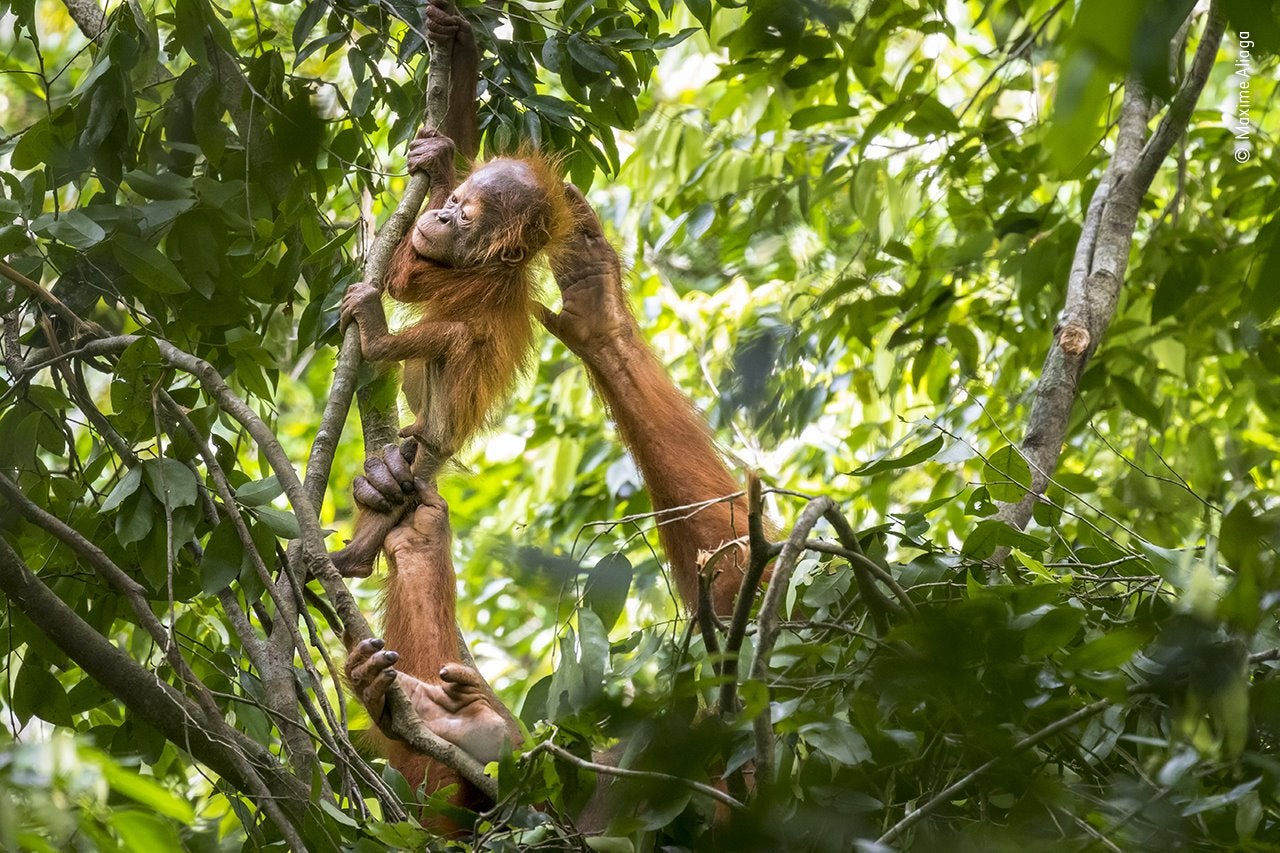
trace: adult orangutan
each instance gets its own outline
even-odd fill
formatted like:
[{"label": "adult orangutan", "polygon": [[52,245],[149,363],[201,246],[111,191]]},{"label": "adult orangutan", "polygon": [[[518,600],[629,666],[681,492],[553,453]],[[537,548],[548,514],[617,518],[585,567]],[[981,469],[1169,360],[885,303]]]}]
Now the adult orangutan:
[{"label": "adult orangutan", "polygon": [[[699,552],[710,552],[747,534],[746,497],[726,498],[742,490],[717,449],[710,429],[686,396],[677,389],[641,334],[623,288],[618,255],[604,236],[599,219],[576,187],[568,187],[576,225],[564,251],[552,259],[552,268],[563,299],[559,314],[544,308],[540,316],[544,325],[584,362],[594,385],[615,419],[620,435],[632,453],[650,493],[651,502],[659,520],[658,533],[681,598],[691,611],[697,609]],[[711,583],[712,607],[719,616],[730,613],[743,577],[745,548],[734,548],[719,564],[721,570]]]},{"label": "adult orangutan", "polygon": [[[427,206],[395,251],[388,270],[386,290],[391,297],[421,310],[421,319],[397,334],[389,331],[380,289],[366,282],[353,285],[343,297],[342,324],[358,323],[363,358],[373,361],[404,361],[403,388],[416,420],[400,434],[416,439],[419,447],[413,473],[431,483],[445,462],[483,429],[532,357],[533,340],[531,263],[542,253],[553,253],[573,227],[572,215],[564,186],[546,159],[533,156],[489,160],[458,185],[454,166],[456,147],[452,140],[425,128],[410,145],[409,170],[425,172],[432,182]],[[357,478],[355,488],[365,505],[378,511],[359,513],[352,541],[332,558],[345,576],[367,576],[385,536],[399,518],[369,481],[411,487],[395,453],[369,457],[364,478]],[[428,35],[434,38],[454,37],[456,48],[476,52],[466,20],[441,11],[442,0],[428,7]],[[474,71],[466,100],[474,102]],[[450,115],[468,115],[451,104]],[[435,385],[429,378],[433,372],[444,380]],[[454,85],[453,99],[467,91]],[[432,400],[432,387],[446,391]]]},{"label": "adult orangutan", "polygon": [[[350,650],[345,671],[357,695],[376,723],[386,714],[385,692],[396,679],[428,728],[485,763],[497,758],[505,737],[517,744],[522,736],[512,717],[495,709],[501,708],[478,672],[462,665],[456,623],[456,582],[451,556],[451,535],[447,506],[433,486],[420,478],[414,482],[417,507],[387,535],[384,546],[389,566],[383,628],[385,639],[366,640]],[[476,811],[486,805],[480,793],[452,770],[407,747],[402,741],[387,741],[386,749],[391,766],[400,771],[415,790],[426,780],[428,793],[456,783],[460,787],[452,802]],[[411,501],[399,488],[383,488],[381,499],[405,506]]]}]

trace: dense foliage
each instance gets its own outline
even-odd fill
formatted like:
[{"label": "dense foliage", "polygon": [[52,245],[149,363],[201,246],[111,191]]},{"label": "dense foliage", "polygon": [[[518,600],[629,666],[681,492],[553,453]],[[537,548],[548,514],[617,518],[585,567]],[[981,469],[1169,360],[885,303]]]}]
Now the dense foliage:
[{"label": "dense foliage", "polygon": [[[581,756],[622,741],[628,766],[701,782],[740,770],[758,751],[751,721],[769,715],[778,768],[714,836],[724,850],[1001,849],[1034,842],[1054,849],[1273,848],[1280,844],[1280,626],[1276,621],[1280,532],[1280,232],[1276,150],[1277,2],[1220,1],[1230,25],[1197,108],[1142,203],[1119,307],[1083,378],[1053,482],[1025,532],[995,517],[1032,483],[1020,446],[1090,202],[1113,155],[1123,80],[1142,81],[1162,110],[1179,89],[1210,14],[1188,2],[649,0],[546,3],[464,4],[483,49],[481,120],[486,151],[528,142],[561,152],[629,261],[634,303],[650,341],[744,468],[760,471],[780,540],[814,496],[827,496],[857,531],[855,545],[901,588],[881,607],[861,594],[849,542],[821,520],[791,578],[767,680],[743,680],[740,712],[717,714],[723,667],[676,605],[660,565],[647,496],[576,359],[550,337],[502,423],[441,486],[454,516],[461,620],[482,669],[540,742],[551,740]],[[76,625],[198,701],[174,659],[179,653],[227,723],[295,769],[312,802],[297,826],[312,849],[422,847],[429,839],[393,802],[413,795],[378,759],[353,754],[344,733],[369,722],[339,691],[342,623],[313,581],[297,619],[279,615],[307,528],[250,419],[259,418],[302,472],[334,375],[339,297],[359,276],[372,225],[403,189],[403,145],[420,123],[424,47],[414,3],[182,1],[111,5],[105,18],[86,0],[0,1],[0,307],[5,313],[0,399],[0,564],[28,569],[69,608],[55,635],[11,588],[0,618],[0,847],[7,849],[254,849],[282,843],[263,799],[207,766],[67,652]],[[541,750],[499,762],[500,804],[456,850],[575,846],[569,818],[591,790],[592,774]],[[676,780],[619,782],[620,816],[593,850],[707,849],[713,801]],[[349,481],[364,454],[355,414],[341,438],[321,522],[350,531]],[[377,613],[376,580],[352,585],[367,614]],[[86,557],[88,543],[126,579]]]}]

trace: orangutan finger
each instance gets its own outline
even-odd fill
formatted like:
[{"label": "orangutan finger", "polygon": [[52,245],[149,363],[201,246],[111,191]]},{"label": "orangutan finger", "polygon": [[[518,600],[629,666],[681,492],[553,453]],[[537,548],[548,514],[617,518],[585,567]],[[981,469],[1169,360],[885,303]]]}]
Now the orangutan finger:
[{"label": "orangutan finger", "polygon": [[441,667],[439,674],[441,680],[453,686],[463,687],[484,688],[485,682],[481,675],[474,669],[459,663],[448,663]]},{"label": "orangutan finger", "polygon": [[384,648],[385,642],[379,638],[370,638],[362,641],[351,648],[346,660],[344,670],[348,680],[352,680],[354,670],[367,662],[370,656]]},{"label": "orangutan finger", "polygon": [[388,464],[380,454],[366,458],[364,465],[365,474],[370,482],[384,497],[388,502],[393,504],[402,500],[403,492],[397,477],[392,472]]},{"label": "orangutan finger", "polygon": [[379,651],[373,655],[364,663],[353,668],[351,675],[352,685],[362,697],[367,696],[370,689],[377,686],[377,681],[394,679],[394,674],[390,676],[386,675],[399,659],[398,653],[391,651]]},{"label": "orangutan finger", "polygon": [[381,456],[389,472],[397,482],[402,494],[412,494],[414,489],[412,472],[409,464],[403,457],[400,447],[394,444],[387,444],[383,449]]},{"label": "orangutan finger", "polygon": [[386,514],[392,512],[393,506],[373,484],[364,476],[358,476],[353,479],[352,491],[356,502],[375,512]]}]

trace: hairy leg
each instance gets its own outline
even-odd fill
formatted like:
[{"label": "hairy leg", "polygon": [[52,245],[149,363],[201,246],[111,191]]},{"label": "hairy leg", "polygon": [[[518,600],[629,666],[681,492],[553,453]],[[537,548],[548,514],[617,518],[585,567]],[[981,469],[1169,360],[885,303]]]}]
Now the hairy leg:
[{"label": "hairy leg", "polygon": [[[477,671],[458,662],[461,652],[456,626],[456,580],[451,558],[451,536],[447,505],[431,485],[418,478],[414,483],[417,505],[386,537],[385,546],[390,566],[384,628],[386,639],[369,639],[351,648],[346,663],[346,676],[375,723],[385,723],[387,689],[399,682],[421,719],[432,731],[486,762],[497,758],[506,739],[518,744],[522,738],[518,726]],[[428,792],[459,783],[457,803],[473,807],[481,805],[478,793],[446,767],[435,764],[398,741],[388,743],[388,760],[415,788],[425,781]],[[393,504],[404,495],[398,480],[379,478],[366,481],[382,500]]]},{"label": "hairy leg", "polygon": [[474,160],[478,152],[479,144],[477,120],[477,88],[479,77],[479,53],[471,26],[464,16],[459,14],[452,0],[429,0],[425,13],[425,22],[428,39],[436,43],[452,43],[449,105],[442,131],[457,143],[459,152],[469,161]]}]

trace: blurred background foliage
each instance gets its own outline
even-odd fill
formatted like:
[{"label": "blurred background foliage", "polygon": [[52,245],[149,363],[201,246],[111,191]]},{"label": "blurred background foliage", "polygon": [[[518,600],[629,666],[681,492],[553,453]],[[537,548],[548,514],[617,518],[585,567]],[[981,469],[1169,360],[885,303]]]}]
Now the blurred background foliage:
[{"label": "blurred background foliage", "polygon": [[[1167,98],[1184,73],[1187,1],[823,0],[524,0],[465,5],[483,50],[480,118],[486,152],[529,142],[563,153],[624,255],[640,325],[677,382],[703,408],[738,467],[762,472],[779,530],[788,530],[807,494],[831,496],[921,610],[878,637],[842,559],[805,559],[793,580],[794,619],[773,658],[772,707],[782,778],[718,838],[724,849],[999,849],[1035,841],[1056,849],[1273,848],[1280,843],[1280,688],[1276,684],[1280,325],[1275,2],[1222,2],[1232,24],[1192,123],[1145,199],[1117,318],[1086,374],[1054,485],[1025,536],[1012,536],[988,517],[1022,493],[1016,446],[1055,322],[1086,205],[1109,158],[1121,80],[1130,73]],[[184,1],[114,3],[94,43],[55,0],[0,2],[0,256],[105,329],[164,339],[210,362],[270,424],[298,466],[306,459],[333,375],[338,298],[358,274],[370,227],[404,187],[403,144],[417,130],[426,62],[414,3]],[[741,720],[703,714],[715,677],[662,572],[646,492],[577,361],[550,337],[500,424],[441,485],[454,516],[460,616],[482,670],[527,723],[580,751],[625,734],[634,764],[698,779],[750,757],[750,723],[769,695],[748,683]],[[194,446],[157,417],[154,388],[167,390],[216,449],[271,570],[298,529],[253,441],[187,376],[162,367],[145,347],[76,367],[88,400],[51,371],[0,370],[0,467],[35,501],[93,541],[140,581],[236,727],[274,748],[280,735],[259,703],[262,689],[215,595],[229,585],[248,607],[263,593],[237,543],[198,510]],[[0,846],[36,849],[218,849],[271,844],[248,800],[219,785],[88,679],[14,607],[5,608],[0,686]],[[97,579],[46,533],[0,501],[4,539],[91,626],[169,680],[161,655]],[[638,849],[706,848],[707,803],[668,786],[628,789],[614,840]],[[581,800],[587,776],[546,756],[499,772],[520,803]],[[353,819],[351,803],[323,812],[324,837],[368,849],[426,843],[413,827]],[[321,515],[335,547],[352,523],[348,484],[364,456],[353,414]],[[22,289],[0,289],[14,353],[45,353],[50,342]],[[1000,755],[1003,760],[894,840],[872,841],[949,784]],[[556,839],[558,831],[526,814],[527,826],[493,826],[475,844],[496,850]],[[1002,543],[1016,546],[1003,575],[977,563]],[[1079,712],[1079,719],[1031,747],[1020,740]],[[376,579],[354,585],[369,614],[377,612]],[[1248,131],[1237,129],[1241,93],[1249,98]]]}]

